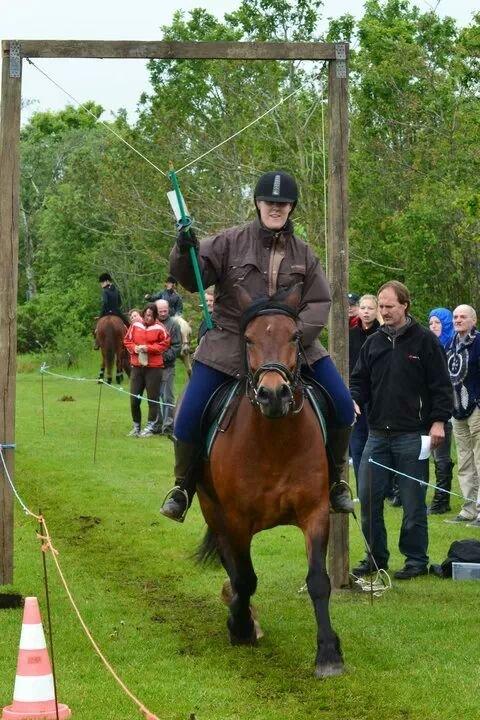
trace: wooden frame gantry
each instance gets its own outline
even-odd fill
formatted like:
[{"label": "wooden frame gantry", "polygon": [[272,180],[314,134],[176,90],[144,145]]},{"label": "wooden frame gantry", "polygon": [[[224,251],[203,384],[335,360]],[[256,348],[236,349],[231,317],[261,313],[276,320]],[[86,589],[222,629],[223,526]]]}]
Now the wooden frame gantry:
[{"label": "wooden frame gantry", "polygon": [[[346,293],[348,286],[348,201],[347,190],[348,168],[348,43],[288,42],[192,42],[62,40],[3,40],[1,45],[0,154],[0,439],[9,472],[14,478],[15,415],[15,385],[17,336],[16,317],[18,269],[21,79],[23,58],[74,58],[171,59],[288,60],[329,61],[328,86],[328,231],[327,254],[328,277],[332,292],[332,308],[329,325],[329,351],[344,379],[348,379],[348,319]],[[13,582],[13,495],[4,473],[0,467],[0,585]],[[349,587],[348,515],[332,515],[329,555],[330,572],[333,588]]]}]

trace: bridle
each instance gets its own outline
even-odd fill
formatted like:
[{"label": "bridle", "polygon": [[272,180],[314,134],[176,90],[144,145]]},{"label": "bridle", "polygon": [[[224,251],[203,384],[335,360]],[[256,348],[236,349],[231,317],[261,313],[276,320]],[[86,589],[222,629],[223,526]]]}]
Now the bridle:
[{"label": "bridle", "polygon": [[[289,391],[289,412],[295,415],[302,411],[305,399],[305,394],[303,384],[301,381],[301,360],[306,356],[301,341],[300,336],[296,337],[296,360],[295,367],[291,371],[287,366],[282,363],[274,361],[266,362],[261,365],[254,371],[251,368],[248,355],[247,344],[244,340],[244,352],[246,372],[246,395],[253,406],[260,407],[261,404],[258,398],[258,385],[266,373],[273,372],[281,376]],[[271,309],[261,311],[254,316],[269,314],[282,314],[291,316],[290,313],[283,312],[279,309]],[[297,407],[295,404],[295,393],[299,388],[301,391],[301,397]]]}]

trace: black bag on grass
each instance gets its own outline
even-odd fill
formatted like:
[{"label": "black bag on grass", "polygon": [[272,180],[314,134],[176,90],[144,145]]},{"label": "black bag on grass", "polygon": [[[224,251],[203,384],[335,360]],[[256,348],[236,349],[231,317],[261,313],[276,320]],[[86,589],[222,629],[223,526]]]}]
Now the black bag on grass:
[{"label": "black bag on grass", "polygon": [[448,552],[447,558],[443,561],[441,565],[430,565],[430,572],[442,578],[452,578],[452,562],[475,563],[480,563],[480,541],[475,539],[465,539],[452,542]]}]

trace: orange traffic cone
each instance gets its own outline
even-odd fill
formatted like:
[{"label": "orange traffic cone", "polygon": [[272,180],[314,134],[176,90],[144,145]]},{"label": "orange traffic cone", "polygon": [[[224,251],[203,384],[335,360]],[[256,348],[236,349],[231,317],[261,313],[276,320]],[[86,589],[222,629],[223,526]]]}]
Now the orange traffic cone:
[{"label": "orange traffic cone", "polygon": [[[39,609],[37,597],[26,597],[25,602],[23,622],[20,640],[19,653],[12,705],[3,708],[2,720],[56,720],[57,716],[54,691],[54,682]],[[58,716],[59,720],[65,720],[71,716],[71,712],[67,705],[58,703]]]}]

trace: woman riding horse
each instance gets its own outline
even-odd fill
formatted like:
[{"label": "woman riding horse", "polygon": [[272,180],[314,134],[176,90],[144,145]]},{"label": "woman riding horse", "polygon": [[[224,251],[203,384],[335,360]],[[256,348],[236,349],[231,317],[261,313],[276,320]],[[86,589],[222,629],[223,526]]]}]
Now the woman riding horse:
[{"label": "woman riding horse", "polygon": [[242,339],[240,324],[241,309],[236,286],[241,286],[252,297],[272,297],[280,290],[301,282],[301,295],[297,324],[308,365],[302,368],[327,390],[335,407],[335,418],[328,430],[328,448],[331,506],[335,512],[352,512],[354,508],[348,487],[342,479],[347,462],[350,430],[354,420],[353,404],[349,393],[331,359],[317,338],[327,321],[331,302],[329,288],[323,269],[307,244],[295,235],[290,217],[298,201],[298,191],[295,179],[284,171],[272,171],[262,175],[256,184],[254,195],[257,218],[253,221],[224,231],[199,243],[191,229],[189,235],[181,230],[170,256],[170,270],[187,290],[195,292],[196,284],[188,250],[192,245],[197,251],[204,286],[215,285],[214,327],[204,335],[196,352],[192,374],[176,417],[174,426],[176,486],[160,510],[164,516],[182,522],[195,491],[197,469],[202,450],[201,419],[208,400],[216,389],[226,381],[242,374]]}]

